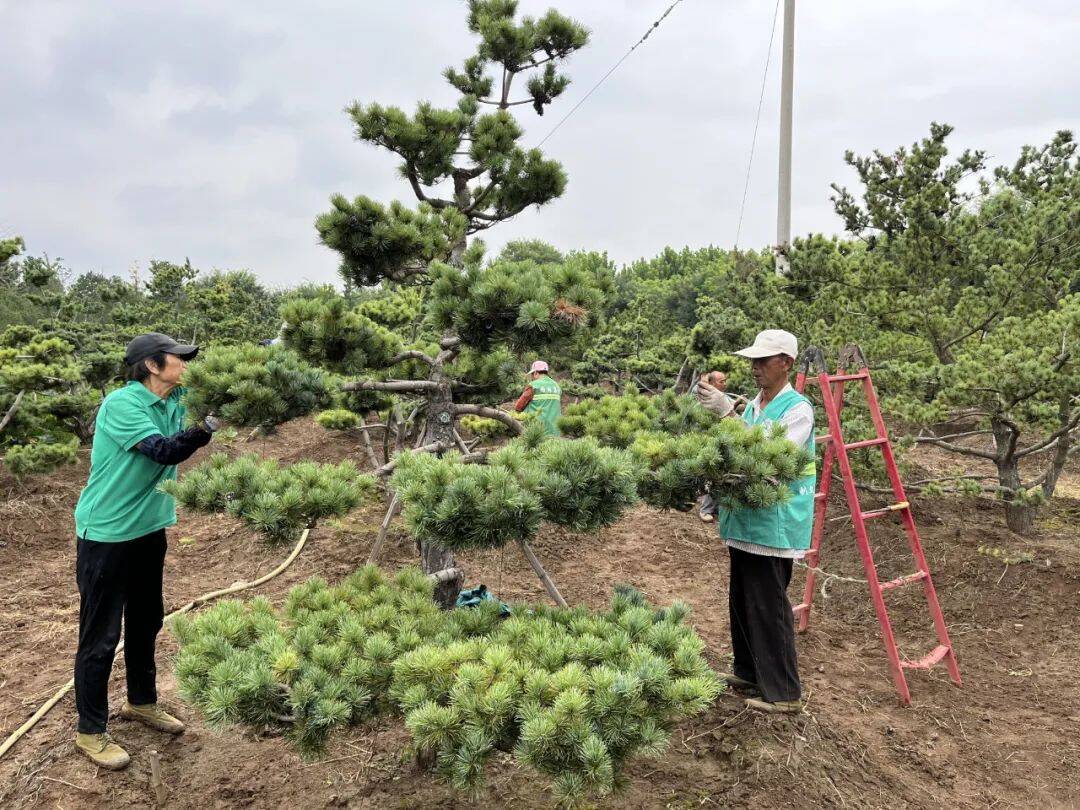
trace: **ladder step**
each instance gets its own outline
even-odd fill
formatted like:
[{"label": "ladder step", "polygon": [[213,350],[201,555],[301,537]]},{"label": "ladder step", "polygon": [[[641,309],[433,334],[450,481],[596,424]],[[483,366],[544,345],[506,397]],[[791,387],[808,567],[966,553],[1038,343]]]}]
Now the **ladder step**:
[{"label": "ladder step", "polygon": [[817,500],[821,500],[825,498],[825,493],[821,492],[819,492],[815,494],[814,499]]},{"label": "ladder step", "polygon": [[809,605],[805,603],[801,603],[792,607],[793,612],[796,616],[805,611],[809,609]]},{"label": "ladder step", "polygon": [[823,434],[815,437],[815,443],[826,443],[832,441],[832,438],[830,434]]},{"label": "ladder step", "polygon": [[846,374],[828,375],[829,382],[859,380],[868,379],[869,375],[867,371],[854,374]]},{"label": "ladder step", "polygon": [[926,572],[922,571],[909,575],[903,576],[897,578],[880,584],[881,591],[887,590],[899,587],[908,584],[926,579]]},{"label": "ladder step", "polygon": [[878,509],[870,510],[862,512],[861,516],[863,520],[877,518],[898,511],[909,508],[909,502],[904,501]]},{"label": "ladder step", "polygon": [[879,437],[873,439],[865,440],[849,443],[844,445],[845,449],[849,450],[878,445],[884,444],[888,442],[888,437]]},{"label": "ladder step", "polygon": [[908,669],[928,669],[943,659],[951,651],[951,647],[946,645],[938,645],[927,655],[917,661],[901,661],[901,667]]}]

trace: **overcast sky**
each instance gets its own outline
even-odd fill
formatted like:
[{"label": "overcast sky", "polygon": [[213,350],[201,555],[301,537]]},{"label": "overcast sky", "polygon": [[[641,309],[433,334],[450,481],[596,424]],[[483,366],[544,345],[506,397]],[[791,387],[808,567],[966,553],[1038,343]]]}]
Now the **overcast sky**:
[{"label": "overcast sky", "polygon": [[[318,244],[312,222],[334,192],[411,200],[391,155],[355,141],[343,107],[354,100],[397,104],[411,111],[418,98],[449,106],[458,97],[439,75],[473,51],[460,0],[376,0],[281,2],[242,0],[194,2],[0,0],[0,236],[22,234],[30,252],[63,257],[74,270],[126,275],[133,262],[189,257],[198,268],[250,269],[271,285],[336,280],[337,256]],[[987,149],[995,162],[1012,162],[1023,143],[1045,143],[1056,129],[1080,127],[1080,7],[1072,0],[800,0],[797,13],[795,76],[793,230],[798,234],[839,229],[828,199],[830,181],[850,182],[842,152],[892,148],[924,136],[932,119],[954,124],[953,145]],[[544,146],[546,153],[562,161],[570,177],[565,197],[488,232],[493,249],[512,238],[540,237],[563,249],[603,249],[620,264],[673,247],[733,244],[775,0],[685,0]],[[592,30],[591,45],[570,60],[571,87],[541,120],[527,106],[516,108],[532,143],[540,139],[651,24],[671,0],[563,0],[555,6]],[[775,234],[780,35],[777,31],[740,245],[765,246]],[[521,0],[522,11],[541,14],[552,3]]]}]

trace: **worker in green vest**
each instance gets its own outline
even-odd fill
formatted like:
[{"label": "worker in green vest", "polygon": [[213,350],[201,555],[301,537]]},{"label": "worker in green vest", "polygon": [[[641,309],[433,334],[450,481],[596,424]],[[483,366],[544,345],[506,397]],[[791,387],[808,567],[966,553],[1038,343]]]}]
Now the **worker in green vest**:
[{"label": "worker in green vest", "polygon": [[[730,553],[729,610],[734,661],[732,674],[724,677],[730,686],[756,696],[745,701],[749,707],[768,712],[796,713],[802,710],[800,681],[798,676],[792,607],[787,595],[794,560],[804,557],[811,544],[816,478],[815,463],[811,462],[791,487],[791,497],[782,503],[764,508],[719,509],[718,530]],[[752,373],[760,392],[746,406],[742,418],[747,425],[783,425],[788,440],[814,454],[814,414],[811,402],[788,383],[798,352],[796,336],[780,329],[760,331],[752,345],[735,353],[751,360]],[[734,417],[734,402],[727,394],[706,382],[701,382],[696,393],[703,406],[722,417]]]},{"label": "worker in green vest", "polygon": [[559,436],[558,420],[561,414],[561,389],[557,382],[548,375],[549,367],[546,361],[538,360],[532,364],[529,373],[529,380],[523,392],[515,404],[515,411],[536,414],[548,435]]}]

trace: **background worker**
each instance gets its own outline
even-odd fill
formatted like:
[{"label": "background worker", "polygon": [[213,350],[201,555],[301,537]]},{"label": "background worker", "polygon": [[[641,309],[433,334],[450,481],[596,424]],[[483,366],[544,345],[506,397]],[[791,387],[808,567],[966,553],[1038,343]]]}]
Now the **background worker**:
[{"label": "background worker", "polygon": [[[798,675],[792,609],[787,593],[794,560],[802,558],[810,546],[814,509],[816,469],[812,461],[798,480],[791,485],[791,498],[770,508],[719,509],[718,531],[730,552],[729,608],[734,659],[733,674],[726,677],[731,686],[761,695],[747,700],[747,706],[769,712],[801,712],[801,686]],[[780,329],[759,332],[753,345],[735,353],[751,360],[752,374],[760,390],[742,413],[747,425],[781,424],[791,442],[814,454],[814,415],[811,403],[788,383],[798,352],[796,336]],[[707,381],[699,385],[698,396],[704,406],[724,418],[734,414],[734,404],[730,397]]]},{"label": "background worker", "polygon": [[528,376],[528,381],[523,392],[516,402],[514,408],[516,412],[536,413],[549,436],[559,436],[560,432],[557,423],[561,413],[561,389],[557,382],[548,375],[549,367],[546,361],[538,360],[532,363]]},{"label": "background worker", "polygon": [[76,574],[80,597],[79,636],[74,675],[78,724],[75,747],[102,768],[119,769],[129,764],[129,755],[105,732],[108,715],[108,683],[123,619],[127,694],[120,716],[172,734],[182,733],[184,724],[157,706],[155,647],[164,616],[162,584],[166,546],[165,527],[176,524],[175,499],[157,489],[161,481],[176,478],[176,466],[209,442],[218,422],[211,416],[198,426],[182,430],[185,414],[179,385],[187,362],[197,355],[198,346],[180,344],[166,335],[151,332],[129,342],[125,357],[129,383],[106,396],[96,416],[89,478],[75,509],[77,555]]}]

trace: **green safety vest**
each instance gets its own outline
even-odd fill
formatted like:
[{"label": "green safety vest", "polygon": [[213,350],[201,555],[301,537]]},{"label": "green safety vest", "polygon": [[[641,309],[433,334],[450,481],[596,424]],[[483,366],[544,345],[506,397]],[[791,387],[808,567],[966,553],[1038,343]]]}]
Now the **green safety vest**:
[{"label": "green safety vest", "polygon": [[[727,540],[736,540],[773,548],[803,550],[810,548],[814,514],[816,483],[816,463],[812,460],[804,470],[804,475],[790,485],[792,496],[784,502],[767,508],[719,509],[718,531],[721,537]],[[792,407],[809,400],[792,389],[780,394],[760,412],[749,404],[743,414],[743,421],[749,425],[765,424],[777,421]],[[813,429],[804,447],[812,455],[816,452]]]},{"label": "green safety vest", "polygon": [[525,409],[525,413],[533,413],[537,414],[548,435],[559,437],[560,433],[557,422],[561,414],[561,388],[553,379],[546,375],[527,383],[533,390],[533,397]]}]

